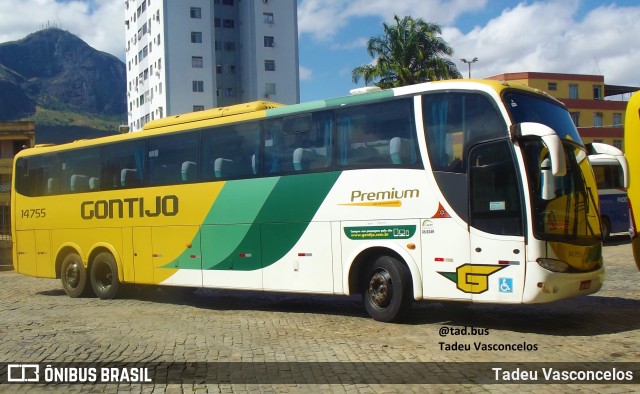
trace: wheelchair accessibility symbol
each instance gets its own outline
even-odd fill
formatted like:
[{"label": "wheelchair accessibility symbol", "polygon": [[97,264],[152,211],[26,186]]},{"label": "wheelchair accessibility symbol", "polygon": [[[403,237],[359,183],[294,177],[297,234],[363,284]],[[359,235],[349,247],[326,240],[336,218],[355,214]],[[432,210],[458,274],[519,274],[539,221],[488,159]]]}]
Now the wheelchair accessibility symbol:
[{"label": "wheelchair accessibility symbol", "polygon": [[504,293],[513,293],[513,279],[511,278],[499,278],[499,292]]}]

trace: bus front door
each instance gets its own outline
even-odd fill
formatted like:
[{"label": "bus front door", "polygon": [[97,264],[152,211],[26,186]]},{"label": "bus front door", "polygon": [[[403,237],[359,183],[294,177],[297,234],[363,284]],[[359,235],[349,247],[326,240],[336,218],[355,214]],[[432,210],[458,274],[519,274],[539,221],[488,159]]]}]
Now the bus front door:
[{"label": "bus front door", "polygon": [[504,140],[476,145],[469,155],[469,182],[470,210],[469,215],[470,265],[467,269],[467,291],[471,292],[473,301],[521,302],[524,285],[525,261],[525,248],[522,201],[514,158],[509,141]]}]

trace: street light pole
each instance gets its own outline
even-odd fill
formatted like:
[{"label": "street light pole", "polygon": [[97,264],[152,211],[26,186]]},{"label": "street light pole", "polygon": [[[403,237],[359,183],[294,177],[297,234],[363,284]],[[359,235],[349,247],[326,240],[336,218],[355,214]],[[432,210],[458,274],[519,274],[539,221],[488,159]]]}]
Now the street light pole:
[{"label": "street light pole", "polygon": [[463,59],[459,59],[464,63],[468,64],[468,76],[470,80],[471,78],[471,64],[477,62],[479,58],[475,57],[473,59],[469,61],[469,60],[462,58]]}]

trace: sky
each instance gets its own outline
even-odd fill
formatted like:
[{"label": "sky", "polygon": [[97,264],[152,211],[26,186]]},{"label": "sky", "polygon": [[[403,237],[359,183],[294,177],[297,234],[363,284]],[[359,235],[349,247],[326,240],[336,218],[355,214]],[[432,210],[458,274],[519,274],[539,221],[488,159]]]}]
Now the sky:
[{"label": "sky", "polygon": [[[640,86],[640,0],[556,0],[534,1],[482,0],[297,0],[299,41],[300,87],[301,102],[347,95],[351,89],[363,86],[352,82],[351,72],[355,67],[373,62],[366,50],[367,39],[383,34],[383,22],[393,23],[394,15],[418,18],[442,26],[442,36],[455,52],[451,59],[466,79],[469,67],[459,59],[479,59],[471,65],[471,77],[482,78],[509,72],[549,72],[604,75],[606,84]],[[57,27],[73,33],[95,48],[124,60],[124,0],[0,0],[0,42],[13,41],[46,27]]]}]

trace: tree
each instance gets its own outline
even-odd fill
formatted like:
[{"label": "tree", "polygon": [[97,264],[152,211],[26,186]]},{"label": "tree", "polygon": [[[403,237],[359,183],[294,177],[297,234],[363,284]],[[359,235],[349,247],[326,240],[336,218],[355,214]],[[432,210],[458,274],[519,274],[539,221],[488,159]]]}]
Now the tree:
[{"label": "tree", "polygon": [[370,38],[367,45],[368,54],[375,59],[375,63],[356,67],[352,72],[352,81],[357,84],[361,77],[367,86],[373,84],[382,88],[398,87],[423,82],[462,77],[454,63],[443,56],[453,56],[453,50],[440,35],[442,30],[438,24],[424,22],[421,18],[416,19],[406,16],[402,19],[394,14],[395,26],[383,22],[384,35]]}]

